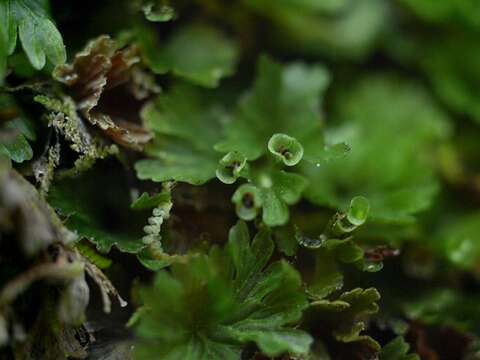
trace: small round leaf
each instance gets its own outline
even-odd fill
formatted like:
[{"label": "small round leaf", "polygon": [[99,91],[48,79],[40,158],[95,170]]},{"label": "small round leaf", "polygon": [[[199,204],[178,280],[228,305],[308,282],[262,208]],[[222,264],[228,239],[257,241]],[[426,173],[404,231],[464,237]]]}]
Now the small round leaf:
[{"label": "small round leaf", "polygon": [[237,214],[241,219],[246,220],[253,220],[257,216],[259,211],[262,206],[262,198],[260,190],[252,184],[243,184],[236,190],[232,197],[232,201],[235,205]]},{"label": "small round leaf", "polygon": [[362,196],[355,196],[351,201],[350,206],[347,213],[347,218],[349,222],[356,226],[359,226],[365,223],[369,213],[370,205],[368,199]]},{"label": "small round leaf", "polygon": [[302,145],[294,138],[284,134],[274,134],[270,139],[268,143],[268,148],[270,152],[283,161],[286,166],[293,166],[299,163],[303,156],[304,151]]},{"label": "small round leaf", "polygon": [[219,180],[226,184],[231,184],[235,182],[240,175],[242,171],[246,165],[246,159],[241,153],[237,152],[229,152],[220,160],[216,171],[216,175]]}]

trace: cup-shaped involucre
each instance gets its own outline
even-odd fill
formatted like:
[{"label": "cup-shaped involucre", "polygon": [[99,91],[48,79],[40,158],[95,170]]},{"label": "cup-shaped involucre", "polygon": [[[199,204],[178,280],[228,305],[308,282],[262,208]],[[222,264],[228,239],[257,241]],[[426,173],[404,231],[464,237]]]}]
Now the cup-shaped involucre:
[{"label": "cup-shaped involucre", "polygon": [[274,134],[270,139],[268,143],[268,148],[270,152],[280,159],[287,166],[293,166],[299,163],[303,156],[304,151],[302,146],[299,141],[292,137],[284,134]]},{"label": "cup-shaped involucre", "polygon": [[368,199],[362,196],[355,196],[351,201],[350,206],[347,212],[347,218],[350,223],[356,226],[359,226],[365,223],[369,214],[370,206]]},{"label": "cup-shaped involucre", "polygon": [[233,195],[232,200],[235,205],[237,214],[241,219],[246,220],[253,220],[257,216],[259,211],[262,206],[262,198],[260,190],[252,184],[243,184],[237,189]]},{"label": "cup-shaped involucre", "polygon": [[220,160],[216,171],[216,175],[219,180],[226,184],[231,184],[235,182],[240,175],[242,171],[246,165],[246,159],[241,153],[237,152],[229,152]]}]

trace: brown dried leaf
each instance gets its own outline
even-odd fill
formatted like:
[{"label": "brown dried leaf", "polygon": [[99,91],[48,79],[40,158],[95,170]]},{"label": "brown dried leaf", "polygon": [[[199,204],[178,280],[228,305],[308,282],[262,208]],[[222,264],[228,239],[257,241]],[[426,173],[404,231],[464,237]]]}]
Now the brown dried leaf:
[{"label": "brown dried leaf", "polygon": [[[134,72],[134,65],[140,61],[137,48],[133,46],[118,50],[114,41],[109,36],[102,36],[88,43],[85,49],[76,55],[73,63],[56,66],[53,77],[70,88],[72,96],[76,102],[77,110],[93,125],[99,128],[110,139],[120,145],[137,150],[141,150],[144,144],[151,139],[151,135],[139,125],[124,120],[119,121],[100,109],[99,104],[101,97],[109,90],[132,81]],[[130,124],[125,127],[125,123]]]}]

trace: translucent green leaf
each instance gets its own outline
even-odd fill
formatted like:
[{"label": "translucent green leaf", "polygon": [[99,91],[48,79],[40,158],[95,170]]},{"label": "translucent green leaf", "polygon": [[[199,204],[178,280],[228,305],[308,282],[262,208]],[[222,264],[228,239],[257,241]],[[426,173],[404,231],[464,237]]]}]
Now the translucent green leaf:
[{"label": "translucent green leaf", "polygon": [[[445,6],[445,13],[437,19],[440,23],[444,21],[448,24],[462,27],[458,31],[452,32],[448,28],[443,28],[423,34],[404,32],[396,34],[389,42],[391,54],[403,63],[419,69],[426,77],[433,91],[440,101],[459,114],[464,114],[478,123],[480,122],[480,107],[477,101],[478,95],[478,85],[480,81],[480,73],[476,65],[480,59],[480,55],[476,48],[477,40],[476,31],[468,31],[462,28],[469,27],[462,18],[462,12],[469,15],[470,19],[475,23],[474,27],[478,27],[480,23],[474,15],[478,4],[469,0],[457,2],[446,0],[438,3],[440,9]],[[402,0],[412,7],[420,8],[424,6],[429,10],[437,7],[429,0],[415,6],[411,0]],[[443,39],[440,43],[431,40],[439,36]]]},{"label": "translucent green leaf", "polygon": [[15,46],[16,40],[16,36],[17,27],[14,22],[14,18],[11,9],[11,5],[10,1],[2,1],[0,4],[0,84],[2,84],[6,72],[7,64],[7,58],[13,51]]},{"label": "translucent green leaf", "polygon": [[400,336],[399,336],[384,346],[381,351],[379,355],[379,360],[419,360],[418,355],[414,354],[409,354],[410,345]]},{"label": "translucent green leaf", "polygon": [[153,22],[164,22],[172,20],[176,15],[175,10],[165,1],[158,0],[154,1],[148,1],[143,4],[142,9],[144,13],[146,19]]},{"label": "translucent green leaf", "polygon": [[[259,275],[265,267],[273,253],[274,245],[268,230],[264,230],[256,235],[252,242],[251,242],[247,225],[243,222],[238,222],[235,226],[230,229],[228,244],[226,250],[230,257],[236,272],[233,285],[237,292],[238,296],[242,299],[246,298],[246,294],[251,294],[252,290],[256,285]],[[255,300],[262,301],[261,297]]]},{"label": "translucent green leaf", "polygon": [[235,205],[237,214],[240,218],[247,221],[252,220],[256,217],[263,204],[263,197],[261,192],[258,188],[251,184],[243,184],[236,190],[232,197],[232,201]]},{"label": "translucent green leaf", "polygon": [[274,170],[269,174],[262,174],[253,182],[259,185],[257,186],[251,183],[241,185],[233,195],[232,200],[236,205],[237,216],[245,220],[253,220],[262,208],[262,220],[269,226],[276,226],[283,225],[288,221],[289,215],[288,205],[294,204],[300,200],[303,191],[307,185],[306,179],[300,175],[283,171]]},{"label": "translucent green leaf", "polygon": [[196,84],[208,87],[216,87],[222,78],[232,74],[235,67],[237,52],[234,44],[217,30],[208,26],[199,24],[188,26],[180,29],[173,34],[162,47],[153,48],[154,44],[150,44],[147,54],[150,67],[156,73],[162,74],[170,72]]},{"label": "translucent green leaf", "polygon": [[[120,250],[124,252],[135,253],[139,252],[145,245],[140,240],[120,234],[114,234],[101,228],[103,227],[97,223],[95,219],[88,217],[84,214],[78,212],[70,214],[69,219],[66,225],[70,229],[76,231],[79,236],[87,239],[91,242],[96,245],[97,250],[103,253],[107,253],[111,250],[112,246],[116,246]],[[58,195],[53,191],[54,187],[52,190],[52,204],[58,209],[60,209],[59,204],[54,197]]]},{"label": "translucent green leaf", "polygon": [[[94,244],[99,252],[106,253],[110,251],[113,246],[124,252],[137,253],[146,246],[141,240],[141,226],[139,226],[138,237],[131,229],[127,232],[117,228],[113,231],[107,227],[109,211],[123,211],[128,208],[129,204],[128,192],[122,194],[122,189],[116,184],[112,184],[108,176],[97,172],[92,177],[92,171],[88,171],[80,178],[65,180],[52,186],[49,192],[48,202],[66,219],[65,225],[70,229],[77,232],[80,238],[84,238]],[[126,216],[133,220],[135,216],[132,210]]]},{"label": "translucent green leaf", "polygon": [[295,329],[283,329],[281,330],[276,330],[267,332],[260,330],[251,330],[238,333],[238,338],[242,341],[251,341],[256,343],[263,353],[272,355],[281,354],[283,349],[285,349],[295,354],[305,353],[305,349],[308,349],[313,340],[310,335],[303,331]]},{"label": "translucent green leaf", "polygon": [[284,134],[273,134],[268,143],[268,148],[270,152],[276,156],[287,166],[293,166],[299,163],[303,156],[304,151],[302,145],[294,138]]},{"label": "translucent green leaf", "polygon": [[345,239],[328,239],[323,242],[322,247],[330,251],[333,256],[337,258],[340,262],[347,263],[354,263],[358,261],[362,260],[364,253],[362,249],[357,245],[353,242],[351,238]]},{"label": "translucent green leaf", "polygon": [[315,299],[322,299],[333,292],[341,289],[343,285],[343,276],[339,266],[341,263],[348,264],[354,264],[362,270],[367,270],[364,260],[364,252],[361,247],[354,243],[351,237],[346,239],[336,239],[320,240],[318,249],[314,249],[315,269],[311,277],[308,281],[308,293]]},{"label": "translucent green leaf", "polygon": [[2,19],[0,23],[0,85],[3,85],[3,80],[5,76],[7,68],[7,47],[8,35],[6,30],[8,29],[8,23],[9,17],[5,16],[5,11],[4,6],[6,5],[0,2],[0,19]]},{"label": "translucent green leaf", "polygon": [[100,269],[105,269],[111,266],[112,260],[102,255],[96,251],[92,246],[85,242],[77,242],[74,247],[86,258],[93,264]]},{"label": "translucent green leaf", "polygon": [[345,293],[340,296],[339,300],[347,302],[350,304],[349,311],[349,315],[361,316],[364,315],[373,314],[378,311],[378,305],[375,303],[380,299],[380,295],[376,289],[372,288],[366,289],[355,289],[351,291]]},{"label": "translucent green leaf", "polygon": [[378,353],[381,347],[377,342],[367,335],[361,334],[365,327],[364,319],[378,311],[378,306],[376,303],[380,298],[378,291],[373,288],[363,289],[357,288],[344,293],[334,300],[319,300],[311,303],[311,307],[306,316],[307,322],[312,325],[318,324],[322,324],[322,330],[331,332],[335,341],[345,344],[358,343],[363,343],[365,347],[370,348],[373,353]]},{"label": "translucent green leaf", "polygon": [[165,254],[165,259],[163,259],[153,258],[148,248],[144,248],[137,253],[137,258],[143,266],[144,266],[148,269],[155,272],[170,266],[173,262],[171,258],[170,260],[168,254]]},{"label": "translucent green leaf", "polygon": [[446,258],[453,264],[460,268],[467,270],[477,270],[480,259],[480,213],[472,213],[464,216],[441,227],[432,245],[436,249],[438,249],[439,253]]},{"label": "translucent green leaf", "polygon": [[144,191],[130,206],[133,210],[141,210],[154,208],[160,204],[170,200],[171,195],[167,192],[163,192],[150,196]]},{"label": "translucent green leaf", "polygon": [[297,226],[295,229],[295,238],[298,244],[312,251],[314,257],[315,265],[314,271],[307,280],[308,285],[307,290],[311,297],[317,300],[322,299],[329,295],[336,290],[340,290],[343,285],[343,276],[339,266],[341,263],[354,265],[358,268],[363,271],[373,272],[381,270],[383,266],[381,260],[376,262],[367,260],[365,252],[354,240],[354,232],[363,224],[367,214],[364,210],[368,210],[368,200],[357,197],[352,199],[351,206],[348,211],[358,206],[360,208],[363,221],[358,225],[354,225],[348,219],[348,213],[337,213],[332,217],[323,231],[318,237],[312,238],[305,236]]},{"label": "translucent green leaf", "polygon": [[0,5],[0,18],[3,21],[0,33],[0,59],[2,58],[1,54],[2,48],[5,49],[5,42],[8,55],[12,54],[15,48],[17,40],[17,31],[23,48],[30,62],[35,69],[42,69],[45,65],[47,59],[54,65],[63,63],[66,59],[66,53],[61,35],[47,14],[47,2],[31,0],[3,0]]},{"label": "translucent green leaf", "polygon": [[28,142],[22,134],[15,134],[12,138],[0,141],[0,154],[6,155],[8,157],[13,161],[19,163],[29,160],[33,157],[33,152]]},{"label": "translucent green leaf", "polygon": [[293,256],[297,253],[299,245],[295,236],[295,227],[290,225],[290,226],[286,225],[288,226],[278,227],[273,230],[273,236],[275,243],[277,251],[289,257]]},{"label": "translucent green leaf", "polygon": [[196,185],[203,184],[215,176],[219,159],[221,155],[214,151],[212,145],[218,141],[220,134],[219,119],[222,113],[214,104],[209,97],[210,93],[188,85],[183,84],[172,89],[170,93],[161,95],[153,102],[148,103],[142,110],[142,117],[147,127],[156,134],[153,143],[146,148],[146,152],[152,158],[138,161],[135,166],[139,179],[150,179],[156,181],[176,180]]},{"label": "translucent green leaf", "polygon": [[368,216],[370,205],[368,199],[362,196],[357,196],[352,199],[348,210],[346,215],[348,220],[353,224],[359,226],[363,224],[366,220]]},{"label": "translucent green leaf", "polygon": [[33,141],[37,138],[35,131],[34,126],[31,120],[24,115],[19,109],[19,113],[18,114],[19,116],[9,121],[6,126],[7,128],[16,130],[28,140]]},{"label": "translucent green leaf", "polygon": [[443,36],[441,47],[434,43],[427,45],[422,42],[416,45],[423,54],[420,66],[424,71],[428,77],[433,88],[438,97],[456,111],[462,114],[466,114],[479,124],[480,122],[480,107],[477,101],[478,93],[476,90],[480,81],[480,73],[476,65],[479,61],[480,55],[477,50],[477,39],[476,35],[464,35],[460,37],[456,36]]},{"label": "translucent green leaf", "polygon": [[263,203],[263,220],[267,225],[272,226],[282,225],[286,223],[288,219],[288,205],[292,205],[299,201],[303,192],[307,185],[306,179],[300,175],[283,171],[273,171],[271,179],[272,183],[271,187],[265,188],[262,191]]},{"label": "translucent green leaf", "polygon": [[147,159],[138,161],[135,165],[137,176],[141,179],[147,179],[159,182],[170,180],[174,180],[184,182],[195,185],[199,185],[203,184],[212,178],[215,174],[217,162],[216,158],[193,152],[188,148],[188,144],[183,145],[168,143],[163,150],[166,152],[156,152],[154,147],[161,147],[160,143],[156,142],[152,147],[147,150],[151,156],[158,155],[159,159]]},{"label": "translucent green leaf", "polygon": [[263,212],[262,218],[266,225],[273,226],[284,225],[288,220],[289,215],[288,206],[285,202],[283,202],[276,192],[271,188],[262,190],[263,206]]},{"label": "translucent green leaf", "polygon": [[264,27],[271,40],[285,52],[315,56],[323,56],[327,55],[333,58],[343,58],[358,60],[366,57],[375,47],[376,42],[389,23],[389,3],[382,0],[353,0],[349,1],[337,0],[310,1],[306,0],[298,1],[286,0],[272,2],[268,0],[245,0],[246,5],[251,9],[267,19],[269,25]]},{"label": "translucent green leaf", "polygon": [[[240,104],[237,113],[227,125],[226,138],[216,145],[216,149],[223,152],[236,151],[241,153],[250,160],[254,160],[266,153],[268,141],[275,134],[281,133],[296,139],[304,149],[304,156],[307,160],[317,162],[324,157],[324,143],[318,111],[320,104],[320,98],[329,82],[329,75],[322,66],[308,66],[304,64],[298,63],[284,67],[264,56],[258,62],[256,79],[252,89]],[[295,144],[298,154],[300,154],[299,144]]]},{"label": "translucent green leaf", "polygon": [[219,162],[216,172],[217,178],[224,183],[231,184],[235,182],[245,168],[246,164],[246,158],[242,154],[235,152],[230,152],[223,157]]},{"label": "translucent green leaf", "polygon": [[403,307],[408,318],[418,320],[430,325],[450,326],[460,331],[470,331],[480,335],[480,316],[478,312],[478,301],[480,300],[477,294],[463,294],[452,289],[440,288],[435,290],[429,291],[421,296],[417,296],[414,300],[403,304]]},{"label": "translucent green leaf", "polygon": [[306,188],[307,184],[307,180],[301,175],[284,171],[273,171],[272,174],[272,188],[276,193],[279,198],[284,202],[289,205],[294,204],[300,200],[302,192]]},{"label": "translucent green leaf", "polygon": [[315,253],[315,265],[314,272],[307,291],[314,299],[322,299],[329,295],[333,292],[339,290],[343,287],[343,276],[339,269],[334,256],[332,256],[331,252],[326,249],[321,249]]},{"label": "translucent green leaf", "polygon": [[[262,230],[251,242],[246,223],[240,222],[231,229],[228,243],[223,251],[214,248],[208,257],[200,255],[192,258],[187,264],[173,264],[171,273],[163,272],[158,273],[153,286],[142,290],[141,295],[145,307],[150,309],[145,316],[140,316],[136,330],[138,337],[136,348],[136,354],[139,359],[149,359],[153,356],[159,356],[166,359],[190,360],[205,359],[241,359],[241,351],[244,345],[255,342],[266,356],[277,356],[283,353],[303,354],[307,353],[312,340],[308,334],[291,326],[298,322],[307,303],[302,291],[300,275],[286,262],[278,262],[268,265],[273,251],[273,244],[268,230]],[[158,302],[158,296],[162,296],[162,301]]]},{"label": "translucent green leaf", "polygon": [[25,115],[18,107],[13,100],[13,98],[7,95],[0,95],[0,116],[8,119],[0,129],[2,133],[0,137],[0,153],[6,156],[15,162],[20,163],[32,159],[33,155],[32,149],[27,139],[31,141],[36,139],[36,135],[33,128],[33,125]]},{"label": "translucent green leaf", "polygon": [[311,185],[305,192],[306,197],[316,204],[328,206],[339,209],[346,209],[351,199],[360,194],[367,198],[370,204],[369,216],[374,221],[401,223],[413,221],[415,214],[429,207],[438,189],[432,162],[428,155],[435,146],[448,137],[450,128],[448,118],[436,105],[423,88],[414,83],[403,81],[394,77],[379,75],[366,78],[348,87],[347,91],[338,95],[335,117],[338,121],[328,134],[332,142],[344,141],[350,144],[353,149],[346,156],[323,164],[318,169],[314,166],[307,164],[302,165]]},{"label": "translucent green leaf", "polygon": [[480,26],[480,22],[476,14],[480,9],[479,3],[473,0],[444,0],[440,1],[432,0],[417,1],[411,0],[401,0],[400,2],[407,6],[411,11],[424,20],[436,24],[444,24],[455,23],[478,29]]}]

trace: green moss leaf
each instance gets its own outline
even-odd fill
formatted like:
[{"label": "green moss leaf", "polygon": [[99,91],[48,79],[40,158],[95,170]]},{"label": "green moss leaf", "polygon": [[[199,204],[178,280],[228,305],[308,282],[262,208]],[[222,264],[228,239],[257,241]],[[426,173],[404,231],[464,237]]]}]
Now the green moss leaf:
[{"label": "green moss leaf", "polygon": [[174,9],[169,5],[167,1],[158,0],[154,1],[146,1],[142,6],[142,10],[144,14],[146,19],[153,22],[164,22],[169,21],[175,18],[176,14]]},{"label": "green moss leaf", "polygon": [[148,62],[152,70],[156,73],[162,74],[171,72],[175,75],[202,86],[211,87],[215,87],[219,84],[220,79],[233,73],[235,67],[236,57],[236,49],[234,44],[217,30],[208,26],[197,24],[181,28],[172,35],[167,41],[165,45],[155,48],[153,41],[150,44],[144,43],[144,47],[150,46],[147,52]]},{"label": "green moss leaf", "polygon": [[284,225],[288,219],[288,206],[298,202],[304,189],[306,188],[307,182],[305,178],[300,175],[283,171],[273,171],[271,179],[271,187],[266,187],[262,189],[263,205],[263,220],[267,225],[272,226]]},{"label": "green moss leaf", "polygon": [[401,0],[400,2],[407,6],[412,12],[423,20],[436,24],[449,24],[451,23],[458,24],[478,29],[480,26],[480,20],[475,15],[480,9],[478,2],[470,0],[463,0],[459,1],[453,0],[445,0],[441,1],[431,0],[427,0],[419,2],[412,0]]},{"label": "green moss leaf", "polygon": [[274,226],[283,225],[288,221],[289,213],[288,207],[286,203],[282,201],[276,192],[272,189],[265,189],[262,191],[263,205],[263,209],[262,218],[265,223],[270,226]]},{"label": "green moss leaf", "polygon": [[379,360],[419,360],[418,355],[414,354],[408,354],[410,349],[410,345],[400,336],[399,336],[384,346],[381,351],[379,355]]},{"label": "green moss leaf", "polygon": [[[69,215],[69,219],[66,225],[70,229],[76,232],[80,238],[85,238],[94,244],[99,252],[103,253],[107,253],[111,250],[112,246],[116,246],[120,250],[124,252],[135,253],[139,252],[145,245],[140,240],[117,233],[113,234],[105,229],[92,217],[85,213],[81,213],[75,208],[76,212],[68,214]],[[53,187],[51,201],[54,206],[63,212],[60,207],[66,207],[69,205],[61,204],[56,196],[60,196]]]},{"label": "green moss leaf", "polygon": [[265,17],[269,21],[269,25],[264,28],[274,43],[288,53],[298,53],[319,56],[327,55],[333,58],[361,59],[366,57],[374,48],[377,40],[388,24],[389,15],[389,3],[381,0],[362,0],[346,1],[342,0],[314,1],[294,1],[290,0],[273,2],[266,0],[244,0],[249,8]]},{"label": "green moss leaf", "polygon": [[147,125],[155,134],[154,142],[145,149],[151,158],[137,162],[135,166],[139,179],[150,179],[156,181],[175,180],[197,185],[202,184],[214,177],[216,172],[219,159],[221,155],[214,151],[212,145],[218,141],[220,134],[219,119],[221,115],[220,109],[215,107],[208,97],[209,93],[188,85],[183,84],[173,89],[169,94],[160,96],[157,100],[146,105],[142,112],[142,117]]},{"label": "green moss leaf", "polygon": [[434,242],[432,242],[432,246],[439,251],[439,254],[447,259],[456,266],[462,269],[473,271],[477,271],[480,258],[480,244],[478,240],[480,232],[480,213],[471,213],[459,218],[454,221],[450,222],[445,226],[440,228]]},{"label": "green moss leaf", "polygon": [[302,145],[294,138],[284,134],[273,134],[268,143],[268,150],[287,166],[293,166],[299,163],[303,156],[304,151]]},{"label": "green moss leaf", "polygon": [[[306,354],[312,340],[308,334],[291,326],[300,319],[303,309],[308,305],[301,289],[301,281],[299,275],[290,265],[281,261],[268,265],[274,246],[268,231],[263,229],[251,242],[246,224],[241,221],[231,229],[228,243],[224,251],[213,250],[209,257],[203,256],[193,257],[188,264],[175,264],[172,268],[172,273],[162,272],[158,274],[152,287],[143,289],[141,296],[145,306],[151,309],[146,316],[141,317],[137,328],[138,340],[136,350],[138,359],[148,359],[153,355],[168,359],[241,359],[242,347],[251,342],[255,343],[266,356],[276,356],[286,352],[297,354]],[[157,301],[159,294],[163,300]]]},{"label": "green moss leaf", "polygon": [[5,155],[13,161],[19,163],[21,163],[32,158],[33,154],[32,150],[28,142],[22,134],[17,134],[8,139],[0,141],[0,154]]},{"label": "green moss leaf", "polygon": [[294,204],[298,202],[304,189],[306,188],[307,183],[304,177],[300,175],[283,171],[274,170],[271,174],[264,174],[253,182],[258,184],[258,186],[251,183],[241,185],[232,196],[232,200],[236,206],[237,215],[244,220],[253,220],[262,208],[262,218],[265,224],[269,226],[276,226],[283,225],[288,221],[289,215],[288,205]]},{"label": "green moss leaf", "polygon": [[298,63],[283,67],[279,64],[264,56],[259,61],[257,68],[257,76],[253,87],[240,104],[237,113],[227,126],[225,139],[216,146],[217,150],[224,152],[235,151],[242,153],[250,160],[255,160],[267,151],[267,143],[274,134],[281,133],[294,138],[301,144],[296,144],[297,152],[300,153],[299,146],[303,146],[305,159],[316,162],[322,160],[324,155],[324,145],[318,110],[320,106],[320,98],[329,82],[328,72],[321,66],[308,66],[304,64]]},{"label": "green moss leaf", "polygon": [[426,92],[418,85],[391,77],[379,75],[364,79],[350,87],[346,94],[338,99],[336,118],[342,121],[328,134],[335,140],[340,139],[349,143],[353,150],[345,157],[326,163],[318,169],[305,163],[304,168],[311,185],[306,192],[306,197],[316,204],[329,206],[339,209],[346,209],[351,198],[360,194],[368,198],[370,205],[370,218],[375,221],[401,223],[413,221],[415,214],[429,207],[438,189],[431,158],[425,155],[448,136],[450,127],[447,117],[435,104]]},{"label": "green moss leaf", "polygon": [[477,305],[479,300],[478,295],[467,294],[463,294],[452,289],[447,289],[437,289],[426,293],[412,301],[403,304],[406,315],[411,319],[419,320],[427,324],[432,325],[450,326],[460,331],[470,331],[476,334],[480,334],[480,318]]},{"label": "green moss leaf", "polygon": [[216,172],[217,178],[224,183],[231,184],[235,182],[240,175],[241,177],[242,171],[246,170],[246,158],[242,154],[235,152],[230,152],[223,157],[219,162]]},{"label": "green moss leaf", "polygon": [[247,221],[255,219],[263,205],[263,197],[261,191],[255,186],[249,183],[239,186],[235,192],[232,197],[232,201],[235,205],[237,214],[240,218]]},{"label": "green moss leaf", "polygon": [[[66,59],[66,54],[61,35],[51,20],[47,12],[48,6],[48,1],[22,0],[5,0],[0,3],[0,17],[1,21],[0,40],[0,62],[5,61],[5,55],[11,55],[16,47],[17,37],[17,33],[23,48],[30,62],[35,69],[42,69],[45,65],[47,59],[54,65],[63,63]],[[4,70],[4,64],[0,65]],[[2,71],[0,68],[0,76]]]},{"label": "green moss leaf", "polygon": [[14,162],[19,163],[32,159],[33,155],[33,152],[28,140],[31,141],[37,139],[32,124],[22,111],[18,108],[13,100],[13,98],[7,95],[0,95],[0,118],[4,118],[8,120],[0,127],[0,153],[6,156]]},{"label": "green moss leaf", "polygon": [[[141,241],[141,225],[138,226],[138,237],[132,230],[132,222],[128,227],[127,219],[132,220],[136,218],[133,211],[124,212],[129,205],[128,191],[123,190],[116,184],[112,184],[109,176],[98,172],[88,171],[80,178],[64,180],[53,185],[49,193],[48,201],[58,212],[66,218],[65,225],[77,233],[80,239],[84,238],[94,244],[99,252],[108,253],[114,245],[121,251],[131,253],[137,253],[144,248],[145,244]],[[129,231],[124,231],[118,227],[113,231],[107,226],[110,219],[109,214],[113,211],[118,211],[117,216],[121,215],[125,221],[123,228]]]},{"label": "green moss leaf", "polygon": [[6,73],[7,67],[7,58],[14,49],[12,49],[12,43],[14,48],[16,40],[16,26],[13,21],[14,21],[10,8],[10,1],[2,1],[0,4],[0,85],[2,84]]},{"label": "green moss leaf", "polygon": [[357,288],[344,293],[334,300],[319,300],[311,303],[311,307],[307,314],[307,323],[314,328],[316,324],[321,324],[323,331],[330,331],[335,342],[347,344],[361,343],[374,354],[380,352],[380,345],[373,339],[369,336],[361,333],[365,328],[364,319],[378,311],[378,306],[376,302],[380,299],[380,295],[376,289],[372,288],[364,289]]},{"label": "green moss leaf", "polygon": [[364,224],[368,216],[370,205],[368,199],[362,196],[357,196],[352,199],[348,210],[346,215],[349,222],[356,226],[360,226],[360,225]]},{"label": "green moss leaf", "polygon": [[150,209],[158,206],[158,205],[170,200],[171,194],[167,192],[162,192],[151,196],[144,191],[130,206],[131,209],[138,210]]},{"label": "green moss leaf", "polygon": [[315,255],[315,264],[314,271],[307,290],[310,296],[317,299],[321,299],[326,297],[335,291],[340,290],[343,286],[343,282],[344,278],[338,267],[336,259],[328,249],[324,248],[318,250]]},{"label": "green moss leaf", "polygon": [[437,96],[450,107],[459,113],[466,114],[479,124],[480,122],[480,106],[476,100],[478,95],[477,88],[480,83],[480,73],[476,65],[480,57],[476,47],[476,35],[464,35],[459,38],[458,36],[445,36],[441,46],[436,45],[434,43],[427,45],[421,42],[416,46],[424,53],[420,65],[428,77]]},{"label": "green moss leaf", "polygon": [[[323,299],[335,291],[340,290],[343,285],[343,274],[340,268],[340,264],[348,264],[355,265],[359,270],[370,272],[375,272],[382,269],[383,265],[382,260],[372,261],[366,259],[364,249],[354,241],[354,233],[359,226],[363,225],[368,214],[368,202],[365,198],[357,197],[352,199],[350,208],[344,213],[337,213],[331,218],[323,232],[316,238],[310,238],[304,235],[298,227],[295,228],[295,238],[298,244],[312,251],[315,263],[314,270],[312,274],[308,276],[307,282],[307,291],[311,298],[316,300]],[[362,215],[355,219],[361,218],[362,222],[353,223],[348,219],[352,217],[351,212],[358,207]]]}]

